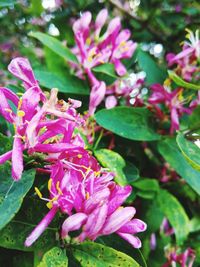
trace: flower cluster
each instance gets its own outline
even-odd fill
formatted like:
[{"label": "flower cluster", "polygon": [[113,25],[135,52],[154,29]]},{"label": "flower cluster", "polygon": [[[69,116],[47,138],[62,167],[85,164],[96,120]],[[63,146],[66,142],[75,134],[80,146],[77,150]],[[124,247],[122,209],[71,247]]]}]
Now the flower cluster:
[{"label": "flower cluster", "polygon": [[195,259],[195,255],[194,251],[190,248],[186,249],[183,253],[178,253],[177,249],[175,248],[170,248],[170,249],[166,251],[166,256],[168,260],[168,262],[161,266],[164,267],[176,266],[176,263],[180,264],[181,267],[192,267]]},{"label": "flower cluster", "polygon": [[0,106],[0,112],[5,119],[13,125],[15,131],[13,145],[13,149],[0,157],[1,164],[10,159],[12,160],[12,175],[15,180],[19,180],[23,171],[23,151],[25,150],[30,155],[36,153],[41,153],[45,161],[44,170],[51,176],[48,182],[49,198],[43,198],[42,194],[36,186],[35,190],[39,197],[47,202],[47,206],[50,210],[47,214],[26,240],[25,245],[30,246],[43,232],[52,220],[58,211],[70,216],[63,222],[61,238],[69,240],[69,232],[82,228],[82,232],[75,240],[82,243],[86,238],[93,240],[102,235],[108,235],[115,232],[130,243],[136,248],[140,248],[141,242],[134,234],[146,230],[146,224],[142,221],[138,219],[133,219],[136,212],[135,208],[131,207],[122,207],[123,203],[131,193],[132,189],[131,186],[119,186],[113,181],[114,174],[103,169],[89,151],[85,148],[85,144],[82,138],[78,132],[78,127],[83,125],[84,119],[76,112],[76,108],[81,107],[81,102],[76,100],[70,99],[66,102],[57,98],[58,89],[52,89],[49,95],[43,93],[37,81],[34,76],[32,69],[28,60],[24,58],[14,58],[8,68],[10,72],[23,81],[23,85],[26,91],[20,98],[7,88],[0,88],[0,95],[2,100]]},{"label": "flower cluster", "polygon": [[108,12],[106,9],[102,9],[98,14],[94,23],[92,21],[92,16],[90,12],[86,12],[81,15],[81,18],[76,21],[73,25],[73,29],[75,36],[76,46],[72,50],[79,60],[79,64],[71,63],[71,66],[75,69],[77,77],[84,78],[85,73],[91,84],[91,89],[89,109],[89,113],[93,114],[97,106],[101,103],[105,96],[106,92],[106,85],[104,81],[99,81],[92,72],[92,68],[99,65],[106,63],[113,63],[115,67],[116,73],[120,76],[126,75],[126,67],[122,64],[121,60],[123,59],[130,58],[133,54],[135,50],[137,45],[133,41],[129,40],[131,34],[129,30],[125,29],[121,30],[121,24],[119,16],[115,18],[110,21],[106,30],[102,35],[101,33],[103,28],[106,22],[108,16]]},{"label": "flower cluster", "polygon": [[185,81],[199,80],[199,74],[200,68],[198,65],[200,57],[200,45],[199,34],[199,30],[196,31],[195,34],[191,31],[187,29],[186,28],[187,34],[186,36],[188,40],[183,42],[182,51],[176,55],[170,52],[167,56],[168,65],[170,66],[175,65],[177,66],[176,69],[177,74],[181,76]]}]

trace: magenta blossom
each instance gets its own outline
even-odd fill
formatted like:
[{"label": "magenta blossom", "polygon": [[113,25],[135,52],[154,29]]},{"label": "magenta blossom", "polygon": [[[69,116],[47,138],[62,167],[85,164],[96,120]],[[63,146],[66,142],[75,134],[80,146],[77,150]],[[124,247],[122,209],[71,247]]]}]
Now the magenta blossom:
[{"label": "magenta blossom", "polygon": [[[69,232],[82,229],[80,235],[75,238],[76,242],[81,242],[87,239],[93,240],[102,235],[108,235],[112,233],[116,233],[137,248],[141,247],[141,243],[135,234],[146,230],[146,224],[138,219],[133,219],[136,211],[134,207],[123,207],[121,206],[131,192],[131,186],[122,187],[116,184],[113,180],[114,175],[101,169],[96,160],[85,151],[80,149],[69,152],[65,160],[61,155],[62,160],[52,167],[51,178],[48,186],[50,193],[50,199],[48,201],[49,212],[34,230],[26,240],[25,245],[30,246],[40,235],[48,225],[55,215],[58,209],[69,216],[63,223],[61,237],[67,240],[70,239]],[[37,193],[42,197],[40,192]]]},{"label": "magenta blossom", "polygon": [[192,267],[195,259],[195,255],[194,251],[190,248],[186,249],[184,252],[179,254],[176,249],[172,248],[174,249],[169,249],[169,251],[167,251],[166,256],[168,260],[168,262],[161,266],[163,267],[167,267],[176,266],[176,263],[179,263],[181,267]]},{"label": "magenta blossom", "polygon": [[126,74],[126,69],[121,60],[126,58],[130,58],[133,54],[136,48],[136,43],[130,40],[130,31],[126,29],[121,30],[121,23],[119,18],[117,17],[111,20],[108,25],[107,29],[103,35],[101,35],[101,31],[105,24],[108,16],[108,12],[106,9],[102,9],[98,14],[94,23],[92,21],[92,16],[90,12],[86,12],[82,14],[81,18],[76,21],[73,25],[73,29],[75,36],[76,46],[72,49],[73,53],[77,56],[79,62],[78,64],[72,63],[71,66],[77,71],[76,73],[80,78],[84,78],[84,74],[86,74],[90,82],[92,89],[90,97],[90,106],[89,113],[93,114],[96,108],[104,98],[105,94],[105,84],[101,81],[97,81],[92,71],[93,67],[106,63],[113,63],[116,71],[119,76],[122,76]]},{"label": "magenta blossom", "polygon": [[155,84],[151,86],[152,93],[148,100],[150,104],[152,104],[157,110],[157,111],[161,113],[161,111],[159,105],[163,103],[169,110],[170,112],[171,124],[170,133],[174,133],[174,130],[179,130],[179,120],[180,116],[184,113],[191,114],[192,110],[192,108],[186,107],[184,107],[184,100],[182,96],[182,90],[183,89],[179,88],[171,92],[169,87],[165,85],[163,86],[159,84]]},{"label": "magenta blossom", "polygon": [[[52,89],[49,99],[44,95],[39,86],[37,81],[34,76],[31,66],[27,59],[17,58],[12,60],[8,68],[14,75],[23,81],[23,84],[26,90],[24,94],[20,98],[9,89],[1,87],[0,90],[1,101],[0,106],[0,112],[7,121],[13,125],[15,132],[13,144],[13,149],[0,157],[0,164],[1,164],[10,159],[12,160],[12,175],[15,180],[19,180],[22,174],[23,168],[23,150],[28,150],[28,153],[38,152],[47,153],[56,153],[70,149],[75,146],[66,142],[70,139],[75,126],[80,121],[76,113],[75,109],[81,105],[80,101],[77,101],[70,99],[68,103],[58,100],[57,95],[57,89]],[[54,116],[54,118],[49,119],[49,115]],[[8,100],[14,104],[11,106]],[[11,108],[15,105],[15,109]]]}]

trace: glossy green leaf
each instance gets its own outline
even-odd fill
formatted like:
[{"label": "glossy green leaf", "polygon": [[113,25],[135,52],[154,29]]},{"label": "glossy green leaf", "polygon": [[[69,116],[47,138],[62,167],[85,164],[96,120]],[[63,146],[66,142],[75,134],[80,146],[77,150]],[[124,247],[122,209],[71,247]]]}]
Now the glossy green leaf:
[{"label": "glossy green leaf", "polygon": [[177,173],[192,187],[194,191],[196,191],[200,196],[200,185],[199,180],[200,172],[196,170],[191,167],[191,166],[184,157],[180,151],[177,145],[175,140],[171,138],[166,138],[166,139],[160,142],[159,143],[158,148],[160,153],[164,158]]},{"label": "glossy green leaf", "polygon": [[[57,227],[52,227],[52,223],[47,228],[37,241],[30,247],[24,247],[24,243],[27,237],[38,224],[46,214],[49,211],[43,201],[34,199],[26,198],[20,210],[17,214],[0,232],[0,246],[5,248],[26,251],[35,251],[35,252],[41,260],[42,254],[52,247],[56,245],[56,239],[55,241],[56,233],[58,231]],[[55,217],[53,222],[58,227],[58,222]]]},{"label": "glossy green leaf", "polygon": [[59,92],[67,93],[84,95],[88,95],[89,93],[89,89],[85,82],[80,80],[77,78],[68,74],[64,77],[59,76],[56,74],[46,71],[39,70],[35,70],[34,72],[36,77],[40,84],[40,85],[45,87],[46,88],[50,89],[54,88],[58,88]]},{"label": "glossy green leaf", "polygon": [[152,126],[152,123],[150,117],[150,112],[145,108],[139,108],[121,107],[117,107],[112,109],[105,109],[101,110],[94,115],[98,124],[104,128],[116,134],[128,139],[142,141],[151,141],[160,139],[160,135],[155,132]]},{"label": "glossy green leaf", "polygon": [[55,247],[53,248],[44,254],[44,255],[41,262],[40,263],[37,267],[67,267],[68,265],[68,259],[65,252],[61,249],[57,247]]},{"label": "glossy green leaf", "polygon": [[73,249],[73,256],[75,257],[82,267],[115,267],[119,266],[128,267],[139,267],[139,265],[134,259],[123,253],[106,246],[96,243],[89,242],[85,242],[80,245],[74,246]]},{"label": "glossy green leaf", "polygon": [[12,6],[17,3],[15,0],[0,0],[0,8],[4,7],[8,7]]},{"label": "glossy green leaf", "polygon": [[157,201],[159,206],[161,210],[165,215],[174,229],[177,242],[179,245],[183,243],[186,239],[189,233],[189,219],[183,207],[180,203],[177,198],[165,190],[160,190],[157,196]]},{"label": "glossy green leaf", "polygon": [[159,185],[158,181],[154,179],[144,178],[139,178],[141,179],[137,180],[131,184],[136,191],[136,194],[142,198],[147,199],[153,199],[158,191],[159,191]]},{"label": "glossy green leaf", "polygon": [[185,138],[184,138],[183,134],[179,133],[177,136],[176,140],[179,147],[183,155],[191,166],[195,169],[199,171],[200,171],[200,148],[196,145],[190,141],[189,141]]},{"label": "glossy green leaf", "polygon": [[165,80],[167,76],[167,72],[160,67],[150,55],[146,52],[140,49],[138,49],[137,56],[138,63],[140,68],[146,73],[146,77],[145,82],[149,85],[156,83],[160,83],[162,84],[164,80]]},{"label": "glossy green leaf", "polygon": [[117,153],[111,150],[107,149],[99,149],[94,152],[95,156],[101,164],[104,167],[109,168],[109,170],[115,173],[115,180],[118,184],[123,186],[124,185],[128,184],[128,182],[126,179],[126,177],[123,171],[123,167],[124,168],[126,164],[123,158]]},{"label": "glossy green leaf", "polygon": [[200,231],[200,217],[194,217],[190,220],[189,225],[190,232],[196,232]]},{"label": "glossy green leaf", "polygon": [[103,64],[93,68],[92,70],[97,73],[102,73],[117,79],[119,77],[116,74],[114,65],[110,63],[105,63],[107,64]]},{"label": "glossy green leaf", "polygon": [[177,85],[188,89],[199,90],[200,90],[200,85],[196,85],[185,81],[180,77],[173,71],[168,70],[170,71],[168,71],[169,76]]},{"label": "glossy green leaf", "polygon": [[54,37],[48,35],[40,32],[30,32],[29,35],[30,36],[35,38],[41,42],[41,43],[49,48],[53,51],[58,55],[63,58],[67,61],[75,62],[76,63],[78,62],[76,56],[72,53],[70,49],[63,45],[59,40]]},{"label": "glossy green leaf", "polygon": [[24,171],[22,177],[19,181],[15,182],[13,180],[10,171],[11,167],[8,163],[1,166],[0,167],[0,218],[1,216],[0,225],[0,229],[2,229],[15,215],[20,208],[23,201],[23,199],[27,193],[30,189],[34,181],[35,175],[35,171],[33,170]]}]

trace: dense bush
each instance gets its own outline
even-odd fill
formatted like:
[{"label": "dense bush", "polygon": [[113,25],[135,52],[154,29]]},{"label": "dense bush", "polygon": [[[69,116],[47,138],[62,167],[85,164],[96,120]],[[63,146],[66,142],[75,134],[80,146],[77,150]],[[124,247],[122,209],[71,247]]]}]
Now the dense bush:
[{"label": "dense bush", "polygon": [[0,171],[0,266],[24,267],[29,266],[47,267],[62,266],[105,266],[196,267],[200,266],[200,218],[199,214],[200,190],[200,120],[200,60],[199,19],[200,5],[198,1],[152,0],[109,1],[57,0],[8,1],[4,0],[0,3],[0,19],[1,27],[0,44],[1,66],[0,75],[1,82],[0,93]]}]

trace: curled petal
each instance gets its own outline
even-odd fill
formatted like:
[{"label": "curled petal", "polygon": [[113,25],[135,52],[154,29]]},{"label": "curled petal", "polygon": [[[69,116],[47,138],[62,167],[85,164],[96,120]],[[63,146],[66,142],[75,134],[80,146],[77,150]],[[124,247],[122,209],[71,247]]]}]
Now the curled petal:
[{"label": "curled petal", "polygon": [[8,102],[7,99],[4,94],[2,90],[0,90],[0,113],[8,122],[13,123],[13,113],[11,107]]},{"label": "curled petal", "polygon": [[97,106],[101,103],[104,98],[106,90],[106,86],[104,82],[102,81],[100,82],[92,87],[92,88],[90,96],[89,113],[91,115],[93,115],[95,111]]},{"label": "curled petal", "polygon": [[38,83],[35,78],[31,67],[30,63],[27,58],[17,57],[12,60],[8,67],[8,70],[15,76],[24,82],[25,88],[26,90],[33,86],[38,86]]},{"label": "curled petal", "polygon": [[116,106],[117,104],[117,98],[116,97],[111,95],[112,96],[108,96],[105,101],[105,107],[108,109],[110,109]]},{"label": "curled petal", "polygon": [[6,161],[11,159],[12,155],[12,151],[13,150],[9,151],[0,156],[0,164],[2,164],[6,162]]},{"label": "curled petal", "polygon": [[126,70],[125,66],[123,65],[119,59],[115,58],[112,60],[115,66],[115,69],[118,75],[121,76],[125,75],[127,71]]},{"label": "curled petal", "polygon": [[16,136],[14,139],[13,145],[12,156],[12,176],[14,180],[19,180],[21,177],[23,170],[23,147],[22,143],[21,138]]},{"label": "curled petal", "polygon": [[123,208],[120,208],[118,209],[108,217],[106,221],[103,229],[102,230],[102,234],[103,234],[107,235],[115,232],[118,230],[125,224],[129,221],[130,221],[133,216],[134,216],[136,211],[135,208],[131,207],[127,207]]},{"label": "curled petal", "polygon": [[135,248],[140,248],[141,246],[141,242],[139,238],[134,236],[130,234],[125,233],[117,232],[117,234],[128,242]]},{"label": "curled petal", "polygon": [[121,206],[122,204],[128,197],[131,193],[132,191],[132,187],[128,185],[123,187],[118,185],[116,185],[114,189],[111,192],[110,198],[109,201],[109,209],[108,213],[109,215],[114,212],[117,208]]},{"label": "curled petal", "polygon": [[28,247],[32,245],[44,231],[48,226],[51,222],[56,214],[58,207],[54,206],[52,208],[46,215],[42,220],[35,228],[30,235],[26,238],[25,242],[25,246]]},{"label": "curled petal", "polygon": [[101,30],[105,23],[107,19],[108,15],[108,10],[106,9],[102,9],[98,14],[96,18],[95,25],[95,36],[98,40],[99,36],[99,35],[101,31]]},{"label": "curled petal", "polygon": [[89,238],[93,240],[96,239],[96,238],[98,234],[102,228],[105,222],[107,216],[107,212],[108,208],[107,204],[105,204],[100,207],[99,207],[92,212],[88,217],[88,219],[84,227],[84,231]]},{"label": "curled petal", "polygon": [[77,147],[71,144],[63,143],[57,143],[53,144],[40,144],[34,145],[36,146],[32,149],[37,152],[48,153],[56,153],[65,151],[70,150],[76,149]]},{"label": "curled petal", "polygon": [[147,227],[146,222],[145,224],[142,220],[136,219],[134,219],[128,222],[119,229],[119,232],[126,233],[134,234],[136,233],[145,231]]},{"label": "curled petal", "polygon": [[62,238],[66,238],[67,237],[69,232],[72,231],[79,230],[80,228],[85,222],[87,218],[87,215],[83,213],[77,213],[67,218],[64,222],[62,226],[62,230],[61,234]]}]

